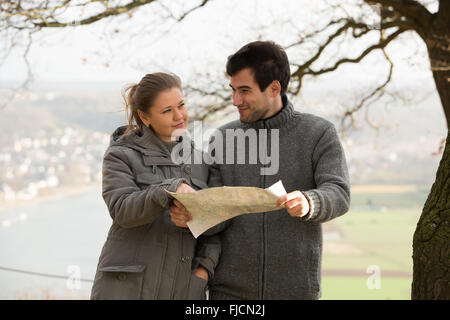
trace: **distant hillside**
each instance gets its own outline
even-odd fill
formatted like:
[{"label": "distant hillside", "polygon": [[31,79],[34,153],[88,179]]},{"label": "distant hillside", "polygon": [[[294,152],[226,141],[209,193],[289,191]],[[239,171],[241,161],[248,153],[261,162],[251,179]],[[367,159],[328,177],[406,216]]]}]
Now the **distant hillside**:
[{"label": "distant hillside", "polygon": [[0,142],[13,136],[33,135],[39,129],[58,128],[63,128],[68,125],[87,130],[111,133],[117,127],[126,123],[125,114],[123,111],[122,101],[108,94],[91,95],[82,93],[75,95],[71,93],[61,92],[48,92],[41,95],[33,94],[27,98],[20,98],[12,101],[5,109],[0,111]]},{"label": "distant hillside", "polygon": [[[379,133],[365,124],[361,124],[359,129],[349,132],[342,141],[347,155],[352,184],[415,184],[429,186],[433,181],[440,157],[431,154],[438,150],[440,140],[445,137],[445,123],[442,119],[442,113],[439,102],[434,97],[416,106],[407,107],[385,107],[381,105],[375,106],[371,109],[371,119],[379,124]],[[110,134],[117,127],[126,123],[123,102],[119,91],[125,84],[105,84],[101,86],[97,83],[88,84],[84,83],[76,85],[59,85],[53,84],[47,86],[41,84],[28,99],[17,99],[0,112],[0,144],[5,145],[15,138],[34,135],[41,130],[63,128],[70,126],[89,131],[98,131]],[[338,119],[335,114],[330,116],[326,105],[320,105],[320,96],[317,101],[302,105],[295,103],[296,108],[303,112],[315,113],[333,121],[339,126]]]},{"label": "distant hillside", "polygon": [[111,133],[117,126],[125,124],[125,116],[123,112],[119,112],[121,106],[115,101],[108,99],[108,96],[98,97],[91,97],[81,96],[77,97],[65,96],[56,96],[53,100],[43,102],[38,100],[31,105],[38,110],[43,109],[60,121],[74,125],[78,125],[94,131],[101,131]]}]

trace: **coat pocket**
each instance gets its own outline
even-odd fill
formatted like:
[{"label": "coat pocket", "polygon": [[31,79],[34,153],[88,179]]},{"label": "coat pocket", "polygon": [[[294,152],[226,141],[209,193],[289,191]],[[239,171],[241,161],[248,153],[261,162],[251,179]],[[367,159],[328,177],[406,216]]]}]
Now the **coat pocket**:
[{"label": "coat pocket", "polygon": [[205,300],[206,298],[206,288],[208,281],[196,276],[192,274],[191,273],[186,300]]},{"label": "coat pocket", "polygon": [[136,175],[136,181],[138,185],[149,185],[158,184],[162,183],[162,179],[159,175],[155,174],[147,173],[141,173]]},{"label": "coat pocket", "polygon": [[101,275],[98,279],[98,283],[95,283],[96,289],[94,294],[93,292],[93,298],[103,300],[137,300],[141,299],[144,280],[144,272],[147,266],[143,265],[111,265],[100,267],[98,270]]}]

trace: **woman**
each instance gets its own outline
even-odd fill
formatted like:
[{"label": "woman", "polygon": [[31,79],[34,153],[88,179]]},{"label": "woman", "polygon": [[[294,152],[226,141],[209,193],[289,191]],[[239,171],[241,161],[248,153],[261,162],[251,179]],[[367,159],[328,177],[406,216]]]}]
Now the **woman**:
[{"label": "woman", "polygon": [[[220,254],[220,243],[217,237],[199,237],[198,242],[187,228],[178,227],[170,220],[169,207],[173,200],[165,190],[176,192],[190,192],[207,187],[208,169],[206,165],[198,164],[175,164],[171,159],[171,151],[177,142],[171,138],[184,132],[189,119],[184,102],[179,78],[172,74],[156,73],[148,74],[137,84],[130,86],[124,94],[128,116],[128,126],[120,127],[113,133],[110,144],[104,156],[103,165],[103,197],[113,220],[108,236],[101,253],[91,294],[91,299],[205,299],[205,289],[208,279],[212,276]],[[191,152],[200,152],[193,148]]]}]

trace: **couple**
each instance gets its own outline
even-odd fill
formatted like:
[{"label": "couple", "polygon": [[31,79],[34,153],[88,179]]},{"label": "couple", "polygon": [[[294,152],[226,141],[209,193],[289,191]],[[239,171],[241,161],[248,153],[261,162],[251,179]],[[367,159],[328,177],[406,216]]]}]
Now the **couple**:
[{"label": "couple", "polygon": [[[103,196],[113,220],[106,242],[101,253],[90,299],[204,299],[207,284],[211,299],[314,299],[320,298],[322,239],[321,223],[340,216],[348,210],[350,198],[348,173],[344,153],[333,125],[328,121],[313,115],[297,112],[285,95],[290,77],[289,63],[285,51],[273,42],[257,41],[248,44],[228,58],[226,69],[233,94],[233,104],[238,107],[240,118],[219,128],[220,133],[232,129],[267,131],[275,128],[279,134],[279,169],[275,174],[264,175],[260,172],[261,164],[228,164],[217,161],[212,164],[175,164],[171,159],[171,151],[178,142],[171,139],[175,130],[187,128],[188,114],[183,99],[180,80],[176,75],[162,73],[148,74],[139,83],[129,88],[127,103],[129,112],[128,126],[119,128],[114,132],[103,161]],[[196,240],[185,224],[191,217],[181,203],[171,198],[165,190],[181,193],[219,186],[249,186],[265,188],[282,179],[288,194],[278,199],[279,211],[242,215],[226,221],[208,230]],[[192,157],[201,151],[191,148]],[[271,145],[269,133],[266,148]]]}]

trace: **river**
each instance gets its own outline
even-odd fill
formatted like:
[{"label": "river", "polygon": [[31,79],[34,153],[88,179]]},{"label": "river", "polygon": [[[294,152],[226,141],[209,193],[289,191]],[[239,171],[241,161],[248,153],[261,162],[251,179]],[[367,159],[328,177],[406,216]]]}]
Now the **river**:
[{"label": "river", "polygon": [[[101,196],[101,188],[91,191],[58,199],[44,201],[11,209],[0,211],[0,299],[89,299],[92,283],[84,280],[93,279],[99,255],[111,223],[111,219]],[[61,276],[61,278],[18,272],[4,269],[22,270],[33,273]]]}]

